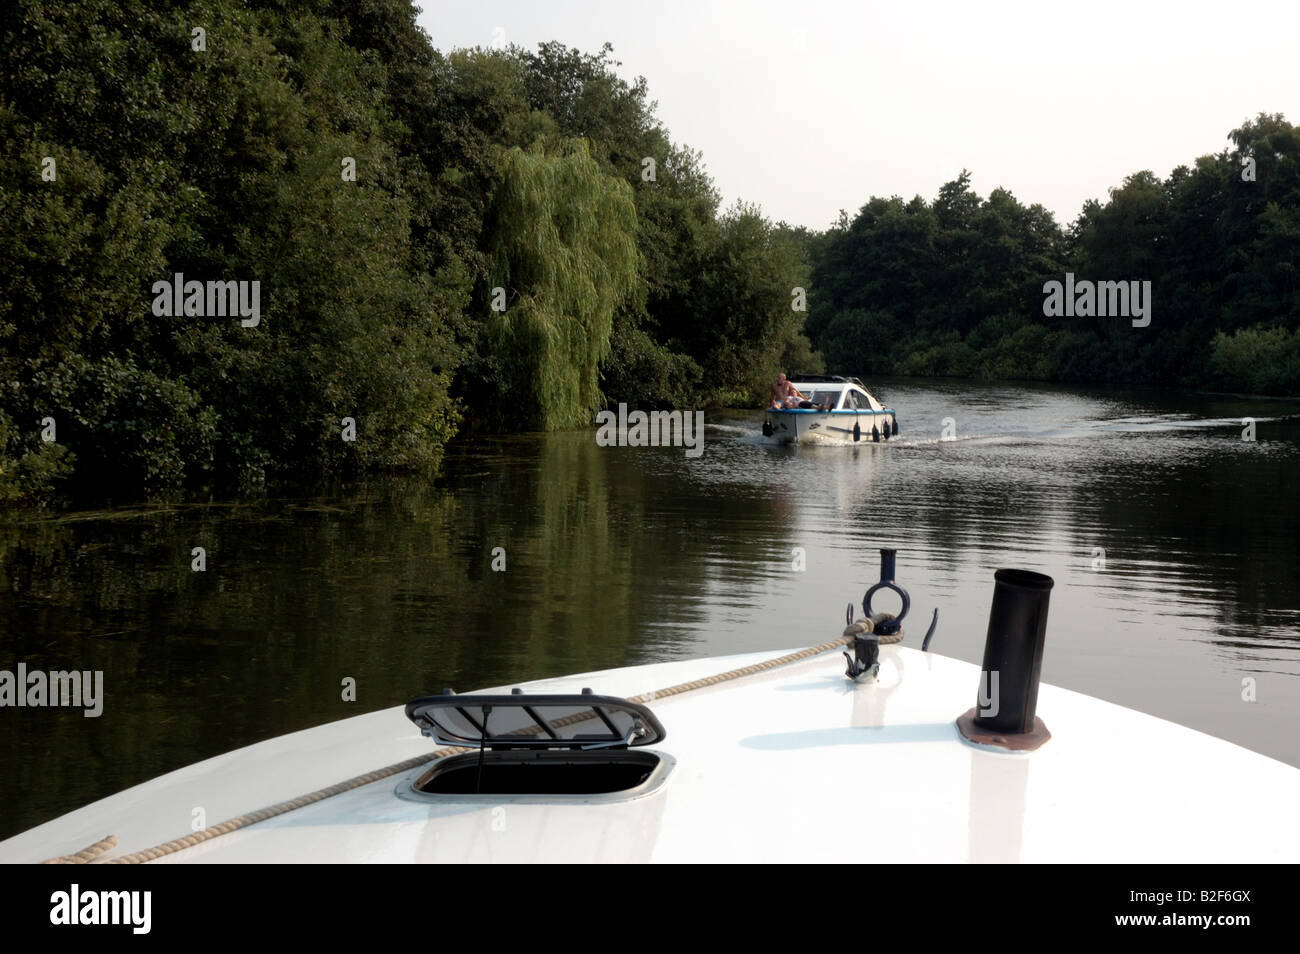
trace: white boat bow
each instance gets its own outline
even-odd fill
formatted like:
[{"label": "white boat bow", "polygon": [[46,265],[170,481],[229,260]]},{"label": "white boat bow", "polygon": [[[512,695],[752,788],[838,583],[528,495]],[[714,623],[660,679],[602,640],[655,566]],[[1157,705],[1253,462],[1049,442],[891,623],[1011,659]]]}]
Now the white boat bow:
[{"label": "white boat bow", "polygon": [[[981,670],[971,664],[897,645],[885,645],[875,681],[850,682],[840,653],[830,651],[778,668],[648,702],[668,733],[652,750],[670,757],[658,784],[627,793],[589,796],[466,795],[452,798],[411,791],[427,765],[363,785],[160,857],[162,862],[691,862],[695,861],[1072,862],[1293,862],[1300,857],[1300,770],[1185,727],[1050,685],[1041,685],[1037,709],[1050,726],[1052,740],[1032,753],[1009,753],[974,747],[960,736],[953,720],[973,703]],[[96,860],[107,861],[188,835],[199,808],[213,825],[433,750],[399,706],[263,741],[162,776],[0,842],[0,862],[33,862],[73,853],[113,833],[118,843]],[[521,684],[527,694],[595,692],[625,698],[776,658],[779,652],[638,666]]]}]

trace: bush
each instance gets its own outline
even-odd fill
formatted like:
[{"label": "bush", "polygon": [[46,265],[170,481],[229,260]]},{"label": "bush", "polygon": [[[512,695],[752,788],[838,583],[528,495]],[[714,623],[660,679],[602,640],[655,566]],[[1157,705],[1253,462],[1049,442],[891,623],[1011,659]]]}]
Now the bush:
[{"label": "bush", "polygon": [[1050,334],[1046,328],[1040,325],[1033,324],[1024,326],[979,354],[979,373],[981,377],[993,380],[1047,380],[1051,374]]},{"label": "bush", "polygon": [[137,495],[141,488],[149,495],[185,485],[198,486],[209,476],[212,467],[217,415],[186,385],[137,366],[132,356],[102,358],[93,363],[78,353],[63,360],[51,370],[37,374],[32,387],[41,405],[37,412],[55,419],[57,442],[72,451],[80,463],[73,486],[86,485],[96,493]]},{"label": "bush", "polygon": [[616,321],[611,339],[611,352],[601,367],[603,391],[609,404],[624,402],[634,408],[695,408],[699,402],[698,394],[703,372],[699,365],[688,356],[676,353],[657,343],[642,329],[620,316]]},{"label": "bush", "polygon": [[1231,391],[1265,394],[1283,395],[1300,393],[1300,330],[1292,331],[1279,327],[1252,326],[1228,335],[1218,331],[1213,341],[1210,360],[1211,370],[1217,385]]},{"label": "bush", "polygon": [[970,345],[961,339],[956,332],[947,332],[940,343],[914,352],[906,357],[897,367],[898,373],[916,376],[965,377],[972,376],[976,372],[977,355]]},{"label": "bush", "polygon": [[879,374],[893,372],[900,350],[898,340],[898,324],[888,313],[859,309],[846,309],[835,314],[826,325],[819,342],[826,366],[836,373]]},{"label": "bush", "polygon": [[31,428],[20,428],[9,415],[0,408],[0,506],[36,504],[54,495],[60,481],[71,473],[74,457],[65,446],[57,442],[48,443],[41,439],[39,426],[34,422]]}]

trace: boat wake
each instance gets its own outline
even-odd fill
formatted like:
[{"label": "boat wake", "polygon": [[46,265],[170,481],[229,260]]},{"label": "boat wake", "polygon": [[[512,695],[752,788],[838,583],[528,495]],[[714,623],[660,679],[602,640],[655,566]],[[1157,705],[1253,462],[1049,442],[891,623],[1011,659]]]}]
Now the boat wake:
[{"label": "boat wake", "polygon": [[[1141,415],[1094,422],[1088,430],[1131,432],[1170,431],[1175,430],[1206,429],[1243,426],[1243,418],[1198,418],[1188,414],[1160,414],[1156,415]],[[1286,420],[1286,418],[1266,417],[1254,417],[1249,419],[1258,424]]]}]

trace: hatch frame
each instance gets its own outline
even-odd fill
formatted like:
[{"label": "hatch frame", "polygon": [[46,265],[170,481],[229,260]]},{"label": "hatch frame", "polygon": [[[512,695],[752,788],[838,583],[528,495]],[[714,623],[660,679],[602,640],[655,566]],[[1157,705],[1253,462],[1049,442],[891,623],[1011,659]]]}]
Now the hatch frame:
[{"label": "hatch frame", "polygon": [[[652,711],[645,705],[615,696],[598,695],[585,691],[580,694],[527,694],[519,692],[508,694],[443,693],[419,698],[407,703],[405,713],[424,735],[440,745],[497,751],[528,749],[589,751],[599,749],[623,749],[660,744],[667,736],[666,730]],[[570,723],[592,721],[608,730],[601,733],[559,737],[554,730],[565,727],[558,722],[573,718],[573,714],[552,720],[542,718],[537,712],[549,706],[570,709],[590,709],[592,714]],[[531,721],[530,733],[515,729],[501,735],[490,735],[490,713],[497,708],[521,710]],[[430,716],[430,710],[455,709],[461,718],[479,731],[478,738],[441,723]],[[627,733],[620,732],[609,716],[619,713],[631,714],[633,721]],[[477,709],[480,717],[487,706],[486,726],[464,710]]]}]

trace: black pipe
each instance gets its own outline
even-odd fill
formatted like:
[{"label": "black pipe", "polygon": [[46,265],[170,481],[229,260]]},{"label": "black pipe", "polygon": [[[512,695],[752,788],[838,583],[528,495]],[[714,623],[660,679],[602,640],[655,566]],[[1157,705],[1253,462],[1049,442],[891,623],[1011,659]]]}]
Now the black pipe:
[{"label": "black pipe", "polygon": [[881,562],[881,571],[880,582],[885,583],[894,581],[896,574],[896,556],[897,550],[892,548],[880,548]]},{"label": "black pipe", "polygon": [[1030,733],[1034,728],[1050,595],[1054,582],[1051,577],[1028,570],[1000,569],[995,572],[995,588],[984,651],[982,681],[974,719],[976,726],[987,731],[1011,734]]}]

